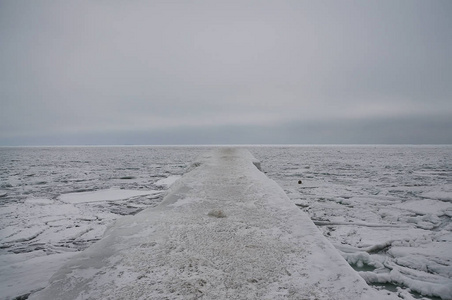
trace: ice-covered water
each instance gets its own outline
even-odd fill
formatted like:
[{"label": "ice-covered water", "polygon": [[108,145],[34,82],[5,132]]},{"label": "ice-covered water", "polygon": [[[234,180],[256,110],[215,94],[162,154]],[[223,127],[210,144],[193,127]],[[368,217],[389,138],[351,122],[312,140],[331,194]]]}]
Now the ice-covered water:
[{"label": "ice-covered water", "polygon": [[[269,177],[275,179],[298,206],[308,213],[323,233],[342,254],[351,265],[370,283],[381,288],[397,285],[396,293],[407,298],[412,296],[437,296],[446,299],[452,299],[452,146],[379,146],[343,147],[329,146],[327,147],[283,147],[254,149],[255,156],[262,160]],[[412,290],[410,296],[406,293],[408,289]]]},{"label": "ice-covered water", "polygon": [[[292,201],[309,214],[323,233],[357,271],[369,282],[382,289],[393,283],[393,292],[402,298],[438,296],[451,299],[452,268],[452,146],[308,146],[294,147],[282,146],[262,147],[247,147],[261,161],[263,171],[282,186]],[[122,215],[133,214],[147,207],[156,205],[161,201],[164,191],[200,153],[207,151],[209,147],[39,147],[33,148],[0,148],[0,298],[5,299],[27,294],[43,287],[53,272],[75,253],[86,248],[101,237],[106,227]]]}]

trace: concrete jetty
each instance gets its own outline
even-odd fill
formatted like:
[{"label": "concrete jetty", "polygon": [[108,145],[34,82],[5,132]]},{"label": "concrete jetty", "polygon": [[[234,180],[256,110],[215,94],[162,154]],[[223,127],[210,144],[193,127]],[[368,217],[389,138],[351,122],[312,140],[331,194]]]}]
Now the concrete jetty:
[{"label": "concrete jetty", "polygon": [[291,202],[280,186],[261,172],[259,163],[246,149],[220,148],[202,155],[188,170],[185,175],[172,185],[160,206],[147,209],[136,215],[122,218],[106,231],[104,238],[78,255],[53,276],[47,288],[31,296],[30,299],[360,299],[386,299],[386,295],[371,288],[364,281],[346,262],[315,226],[309,217]]}]

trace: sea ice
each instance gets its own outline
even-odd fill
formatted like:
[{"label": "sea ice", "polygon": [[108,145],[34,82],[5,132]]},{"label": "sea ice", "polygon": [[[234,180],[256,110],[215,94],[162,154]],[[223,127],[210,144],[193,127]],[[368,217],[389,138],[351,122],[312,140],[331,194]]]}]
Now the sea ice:
[{"label": "sea ice", "polygon": [[437,200],[452,202],[452,188],[450,185],[447,190],[435,191],[430,191],[422,193],[422,196],[426,198],[435,199],[439,199]]},{"label": "sea ice", "polygon": [[159,206],[147,209],[134,216],[121,217],[105,234],[104,238],[76,256],[53,276],[48,287],[32,295],[29,299],[73,299],[77,298],[118,299],[184,299],[197,297],[227,299],[237,298],[254,299],[396,299],[366,285],[363,279],[353,270],[319,231],[306,214],[299,210],[288,198],[279,186],[259,171],[251,154],[244,150],[224,148],[203,156],[202,163],[193,168],[175,183]]},{"label": "sea ice", "polygon": [[162,179],[161,179],[154,183],[154,185],[159,186],[165,187],[167,188],[169,187],[181,177],[180,175],[172,175],[166,178]]},{"label": "sea ice", "polygon": [[125,190],[121,189],[111,188],[112,189],[94,191],[63,194],[59,198],[62,202],[74,204],[81,203],[85,203],[105,201],[114,201],[127,199],[133,197],[147,195],[152,195],[159,194],[160,191],[151,190],[147,191],[135,190]]},{"label": "sea ice", "polygon": [[442,216],[448,211],[452,211],[452,202],[445,202],[436,200],[428,199],[423,199],[425,200],[420,200],[405,202],[393,205],[393,207],[413,212],[420,215],[431,214],[438,216]]},{"label": "sea ice", "polygon": [[0,257],[2,263],[0,269],[0,299],[12,298],[26,294],[44,287],[51,276],[65,262],[77,252],[100,238],[109,224],[118,217],[118,215],[103,211],[103,207],[98,205],[110,201],[123,201],[141,196],[152,196],[161,195],[162,191],[154,191],[111,189],[97,191],[65,194],[60,196],[55,200],[44,198],[27,198],[21,203],[13,203],[2,207],[0,214],[2,221],[0,232],[0,245],[3,253]]},{"label": "sea ice", "polygon": [[[441,295],[445,299],[452,299],[446,287],[450,286],[451,261],[447,253],[452,253],[452,212],[447,206],[451,201],[452,148],[447,146],[253,146],[248,148],[262,163],[261,169],[279,184],[294,203],[314,220],[324,235],[364,278],[371,284],[379,281],[389,283],[373,287],[403,299],[412,299],[420,293],[428,300],[432,294]],[[127,190],[147,191],[154,188],[159,179],[193,170],[201,166],[206,159],[195,157],[212,147],[48,147],[20,148],[0,148],[0,159],[3,168],[0,174],[0,260],[2,264],[0,274],[0,300],[7,295],[12,298],[29,293],[34,287],[26,283],[36,280],[34,271],[25,271],[32,257],[45,257],[51,260],[54,255],[70,255],[86,248],[98,240],[108,226],[122,215],[133,214],[160,203],[163,192],[111,201],[64,203],[58,199],[59,195],[107,190],[114,186]],[[178,209],[198,203],[195,196],[191,199],[174,197],[171,208]],[[256,204],[243,202],[237,204],[245,210],[256,209]],[[52,272],[44,267],[39,276],[47,279]],[[423,287],[426,277],[436,284]],[[14,256],[18,257],[14,268],[9,267]],[[226,218],[208,218],[222,220],[230,218],[230,212],[225,210]],[[372,276],[380,278],[375,281],[369,280]],[[221,206],[211,210],[223,210]],[[168,186],[159,186],[163,191]],[[8,261],[1,260],[4,254]]]}]

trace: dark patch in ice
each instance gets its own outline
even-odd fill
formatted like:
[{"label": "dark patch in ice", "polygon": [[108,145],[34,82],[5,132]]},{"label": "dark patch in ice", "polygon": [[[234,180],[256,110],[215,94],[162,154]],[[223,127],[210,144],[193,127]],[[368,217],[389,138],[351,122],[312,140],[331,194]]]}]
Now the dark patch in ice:
[{"label": "dark patch in ice", "polygon": [[191,164],[186,170],[187,173],[197,168],[203,164],[200,162],[195,162]]},{"label": "dark patch in ice", "polygon": [[8,252],[11,252],[16,254],[34,252],[32,251],[46,250],[45,244],[41,243],[36,243],[38,244],[26,244],[22,246],[18,247],[14,247],[14,248],[9,250]]},{"label": "dark patch in ice", "polygon": [[127,206],[125,207],[121,205],[116,206],[118,207],[111,207],[110,212],[116,214],[125,216],[126,215],[134,215],[138,213],[144,209],[144,207],[137,207]]},{"label": "dark patch in ice", "polygon": [[29,298],[29,296],[33,293],[31,292],[20,296],[18,296],[12,299],[15,300],[25,300]]},{"label": "dark patch in ice", "polygon": [[350,265],[355,271],[362,272],[371,272],[377,269],[373,266],[362,262],[354,264],[350,264]]},{"label": "dark patch in ice", "polygon": [[259,170],[262,172],[261,162],[259,161],[253,161],[254,166]]}]

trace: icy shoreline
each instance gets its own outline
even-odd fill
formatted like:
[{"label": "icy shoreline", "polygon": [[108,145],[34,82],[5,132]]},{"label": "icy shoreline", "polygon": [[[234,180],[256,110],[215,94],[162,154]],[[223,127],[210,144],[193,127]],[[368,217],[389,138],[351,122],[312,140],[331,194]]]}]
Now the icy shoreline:
[{"label": "icy shoreline", "polygon": [[[264,170],[281,185],[293,202],[309,215],[328,239],[369,284],[377,288],[386,290],[402,299],[452,299],[452,224],[451,220],[452,206],[452,169],[450,163],[452,156],[452,148],[448,146],[427,147],[413,146],[398,147],[380,146],[363,146],[361,147],[323,147],[277,148],[264,150],[254,149],[261,159],[266,162]],[[278,166],[285,161],[291,161],[285,167]],[[297,185],[298,179],[303,179],[303,184]],[[292,159],[297,155],[299,159]],[[275,160],[275,156],[282,157]]]},{"label": "icy shoreline", "polygon": [[[437,299],[429,295],[442,294],[444,299],[452,299],[451,293],[443,289],[452,285],[452,233],[452,165],[452,146],[294,146],[262,147],[247,147],[262,163],[262,170],[282,187],[293,203],[310,216],[324,235],[373,288],[382,289],[400,299]],[[133,214],[145,208],[154,206],[161,202],[162,194],[199,154],[205,152],[207,147],[80,147],[42,148],[0,148],[0,245],[0,299],[13,299],[45,286],[48,278],[68,259],[99,239],[108,225],[121,216]],[[158,193],[118,200],[103,198],[116,187],[123,191],[158,191]],[[62,195],[80,196],[79,201],[64,204]],[[300,178],[304,184],[296,184]]]},{"label": "icy shoreline", "polygon": [[121,218],[106,233],[103,239],[72,259],[69,263],[52,277],[50,285],[42,291],[32,295],[30,299],[57,299],[92,298],[137,299],[144,296],[153,299],[202,297],[224,299],[238,298],[257,299],[305,298],[330,299],[375,299],[392,298],[368,287],[364,281],[345,261],[324,237],[308,217],[291,202],[280,187],[258,170],[250,153],[244,150],[232,149],[220,149],[205,155],[194,167],[172,186],[169,193],[158,207],[147,209],[135,216]]},{"label": "icy shoreline", "polygon": [[136,209],[140,207],[140,202],[147,201],[161,197],[162,191],[141,191],[114,189],[107,189],[90,192],[64,194],[54,200],[42,198],[29,198],[23,203],[2,208],[1,215],[6,219],[14,216],[18,222],[0,230],[1,250],[0,260],[1,292],[1,299],[11,299],[43,288],[54,273],[67,261],[83,249],[100,239],[108,226],[120,216],[106,211],[103,206],[114,206],[126,201],[128,206]]}]

